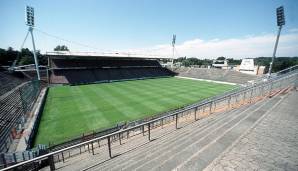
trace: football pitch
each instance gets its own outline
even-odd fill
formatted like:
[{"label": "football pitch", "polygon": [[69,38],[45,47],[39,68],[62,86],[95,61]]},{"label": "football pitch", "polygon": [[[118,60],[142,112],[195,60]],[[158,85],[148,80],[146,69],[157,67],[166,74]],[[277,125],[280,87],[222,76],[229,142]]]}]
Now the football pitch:
[{"label": "football pitch", "polygon": [[185,79],[171,77],[173,78],[164,78],[140,80],[116,82],[110,83],[94,84],[74,86],[59,86],[50,88],[47,97],[45,106],[43,110],[40,123],[35,141],[35,145],[40,144],[48,144],[49,142],[57,144],[63,142],[72,138],[80,136],[84,133],[89,133],[114,126],[118,123],[126,121],[131,121],[143,118],[200,101],[207,98],[225,92],[235,87],[230,85],[214,83],[203,81]]}]

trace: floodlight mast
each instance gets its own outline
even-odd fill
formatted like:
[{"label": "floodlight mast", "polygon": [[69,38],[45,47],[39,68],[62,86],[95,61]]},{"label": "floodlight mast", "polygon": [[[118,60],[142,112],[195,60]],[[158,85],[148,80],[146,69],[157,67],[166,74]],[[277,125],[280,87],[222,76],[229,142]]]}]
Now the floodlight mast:
[{"label": "floodlight mast", "polygon": [[173,69],[173,63],[175,56],[175,46],[176,40],[176,36],[177,35],[173,34],[172,43],[172,61],[171,66]]},{"label": "floodlight mast", "polygon": [[29,28],[28,29],[28,33],[29,31],[32,39],[33,53],[35,64],[38,80],[40,80],[40,75],[39,70],[38,59],[37,59],[35,43],[33,34],[34,22],[34,8],[29,6],[26,6],[26,24]]},{"label": "floodlight mast", "polygon": [[272,72],[272,69],[275,57],[276,57],[276,53],[279,40],[280,35],[282,28],[283,24],[284,26],[285,24],[284,9],[283,6],[281,6],[276,9],[277,22],[277,26],[280,28],[278,28],[278,32],[274,48],[272,59],[271,64],[270,62],[269,72],[268,76],[270,77]]}]

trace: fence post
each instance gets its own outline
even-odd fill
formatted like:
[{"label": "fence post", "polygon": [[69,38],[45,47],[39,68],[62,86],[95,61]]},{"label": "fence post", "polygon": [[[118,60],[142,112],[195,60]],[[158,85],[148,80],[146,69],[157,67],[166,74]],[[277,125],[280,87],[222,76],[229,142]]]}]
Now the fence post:
[{"label": "fence post", "polygon": [[24,152],[22,152],[23,161],[27,160],[25,158]]},{"label": "fence post", "polygon": [[163,126],[164,125],[163,121],[164,123],[163,119],[162,117],[161,122],[161,126],[163,130]]},{"label": "fence post", "polygon": [[119,133],[119,141],[120,145],[122,145],[121,140],[121,133]]},{"label": "fence post", "polygon": [[250,102],[248,103],[252,103],[252,99],[253,89],[252,87],[250,97]]},{"label": "fence post", "polygon": [[93,155],[94,155],[94,151],[93,142],[91,142],[92,154]]},{"label": "fence post", "polygon": [[145,129],[143,124],[142,127],[143,137],[145,134]]},{"label": "fence post", "polygon": [[245,90],[243,96],[242,100],[242,104],[245,104],[246,92]]},{"label": "fence post", "polygon": [[16,155],[17,154],[13,153],[14,162],[17,163]]},{"label": "fence post", "polygon": [[112,158],[111,151],[111,146],[110,135],[108,138],[108,145],[109,157]]},{"label": "fence post", "polygon": [[213,113],[214,112],[216,111],[216,101],[214,101]]},{"label": "fence post", "polygon": [[266,96],[266,85],[264,83],[262,86],[261,92],[262,90],[261,94],[262,98]]},{"label": "fence post", "polygon": [[65,162],[64,157],[64,152],[62,152],[62,158],[63,164]]},{"label": "fence post", "polygon": [[212,112],[211,109],[212,111],[212,100],[210,103],[209,114],[213,113]]},{"label": "fence post", "polygon": [[175,117],[176,121],[175,127],[177,130],[178,126],[178,114],[175,115],[176,119]]},{"label": "fence post", "polygon": [[60,162],[60,155],[58,153],[57,158],[58,156],[58,162]]},{"label": "fence post", "polygon": [[53,171],[55,170],[55,165],[53,155],[50,155],[48,158],[49,162],[50,170]]},{"label": "fence post", "polygon": [[271,93],[273,84],[273,81],[271,81],[270,86],[269,95],[269,99],[271,97]]},{"label": "fence post", "polygon": [[231,96],[230,94],[228,102],[228,111],[230,108]]},{"label": "fence post", "polygon": [[195,122],[197,119],[197,113],[198,107],[195,108],[194,117]]},{"label": "fence post", "polygon": [[150,123],[148,123],[148,140],[151,141],[151,138],[150,135],[151,137],[150,132]]}]

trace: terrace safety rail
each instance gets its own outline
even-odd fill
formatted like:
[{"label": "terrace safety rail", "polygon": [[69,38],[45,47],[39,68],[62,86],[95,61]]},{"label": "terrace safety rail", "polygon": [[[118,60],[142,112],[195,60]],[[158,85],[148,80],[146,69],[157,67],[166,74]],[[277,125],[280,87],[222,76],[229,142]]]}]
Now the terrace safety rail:
[{"label": "terrace safety rail", "polygon": [[[55,162],[60,161],[59,155],[63,161],[67,159],[64,154],[67,152],[69,157],[82,154],[81,148],[87,146],[94,156],[94,148],[101,148],[100,142],[104,142],[106,146],[107,144],[109,157],[113,157],[111,145],[116,142],[121,145],[121,140],[126,139],[137,134],[148,135],[148,141],[152,141],[151,132],[158,127],[162,127],[166,124],[173,123],[176,129],[178,128],[178,124],[186,120],[183,118],[191,118],[191,122],[192,122],[205,117],[215,112],[226,111],[240,106],[246,104],[253,103],[268,97],[271,97],[284,91],[288,91],[292,88],[298,86],[298,70],[292,68],[291,70],[266,79],[260,81],[254,84],[249,84],[243,87],[238,88],[222,95],[211,98],[197,104],[195,104],[169,114],[128,128],[83,142],[55,151],[48,151],[48,153],[32,159],[9,166],[3,169],[3,171],[8,170],[32,170],[40,168],[43,166],[49,165],[51,170],[55,170]],[[94,146],[98,143],[98,147]]]}]

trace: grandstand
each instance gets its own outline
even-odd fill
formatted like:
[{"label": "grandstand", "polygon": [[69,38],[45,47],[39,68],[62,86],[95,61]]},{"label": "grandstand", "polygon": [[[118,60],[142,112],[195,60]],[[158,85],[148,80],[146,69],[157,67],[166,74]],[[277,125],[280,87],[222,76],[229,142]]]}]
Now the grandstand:
[{"label": "grandstand", "polygon": [[1,84],[0,91],[0,96],[1,96],[13,89],[19,85],[26,81],[28,81],[22,74],[18,73],[16,73],[12,74],[6,71],[0,71],[0,86]]},{"label": "grandstand", "polygon": [[27,118],[37,97],[39,93],[39,82],[33,81],[29,81],[20,73],[15,73],[11,74],[3,71],[4,72],[0,72],[1,80],[0,88],[1,92],[0,99],[0,140],[1,138],[0,145],[0,152],[8,152],[10,145],[14,139],[18,138],[18,137],[22,130]]},{"label": "grandstand", "polygon": [[258,76],[246,74],[239,72],[231,70],[227,70],[211,68],[212,69],[202,68],[193,68],[186,67],[182,68],[175,68],[173,71],[179,74],[177,75],[183,77],[188,77],[200,79],[212,80],[217,81],[221,81],[239,84],[244,84],[248,82],[254,80],[258,78]]},{"label": "grandstand", "polygon": [[64,55],[48,55],[49,60],[50,74],[49,82],[52,84],[81,84],[101,82],[108,82],[122,80],[138,79],[168,76],[172,76],[176,74],[175,73],[165,68],[162,68],[158,61],[153,59],[132,58],[106,57],[74,56],[69,57]]}]

